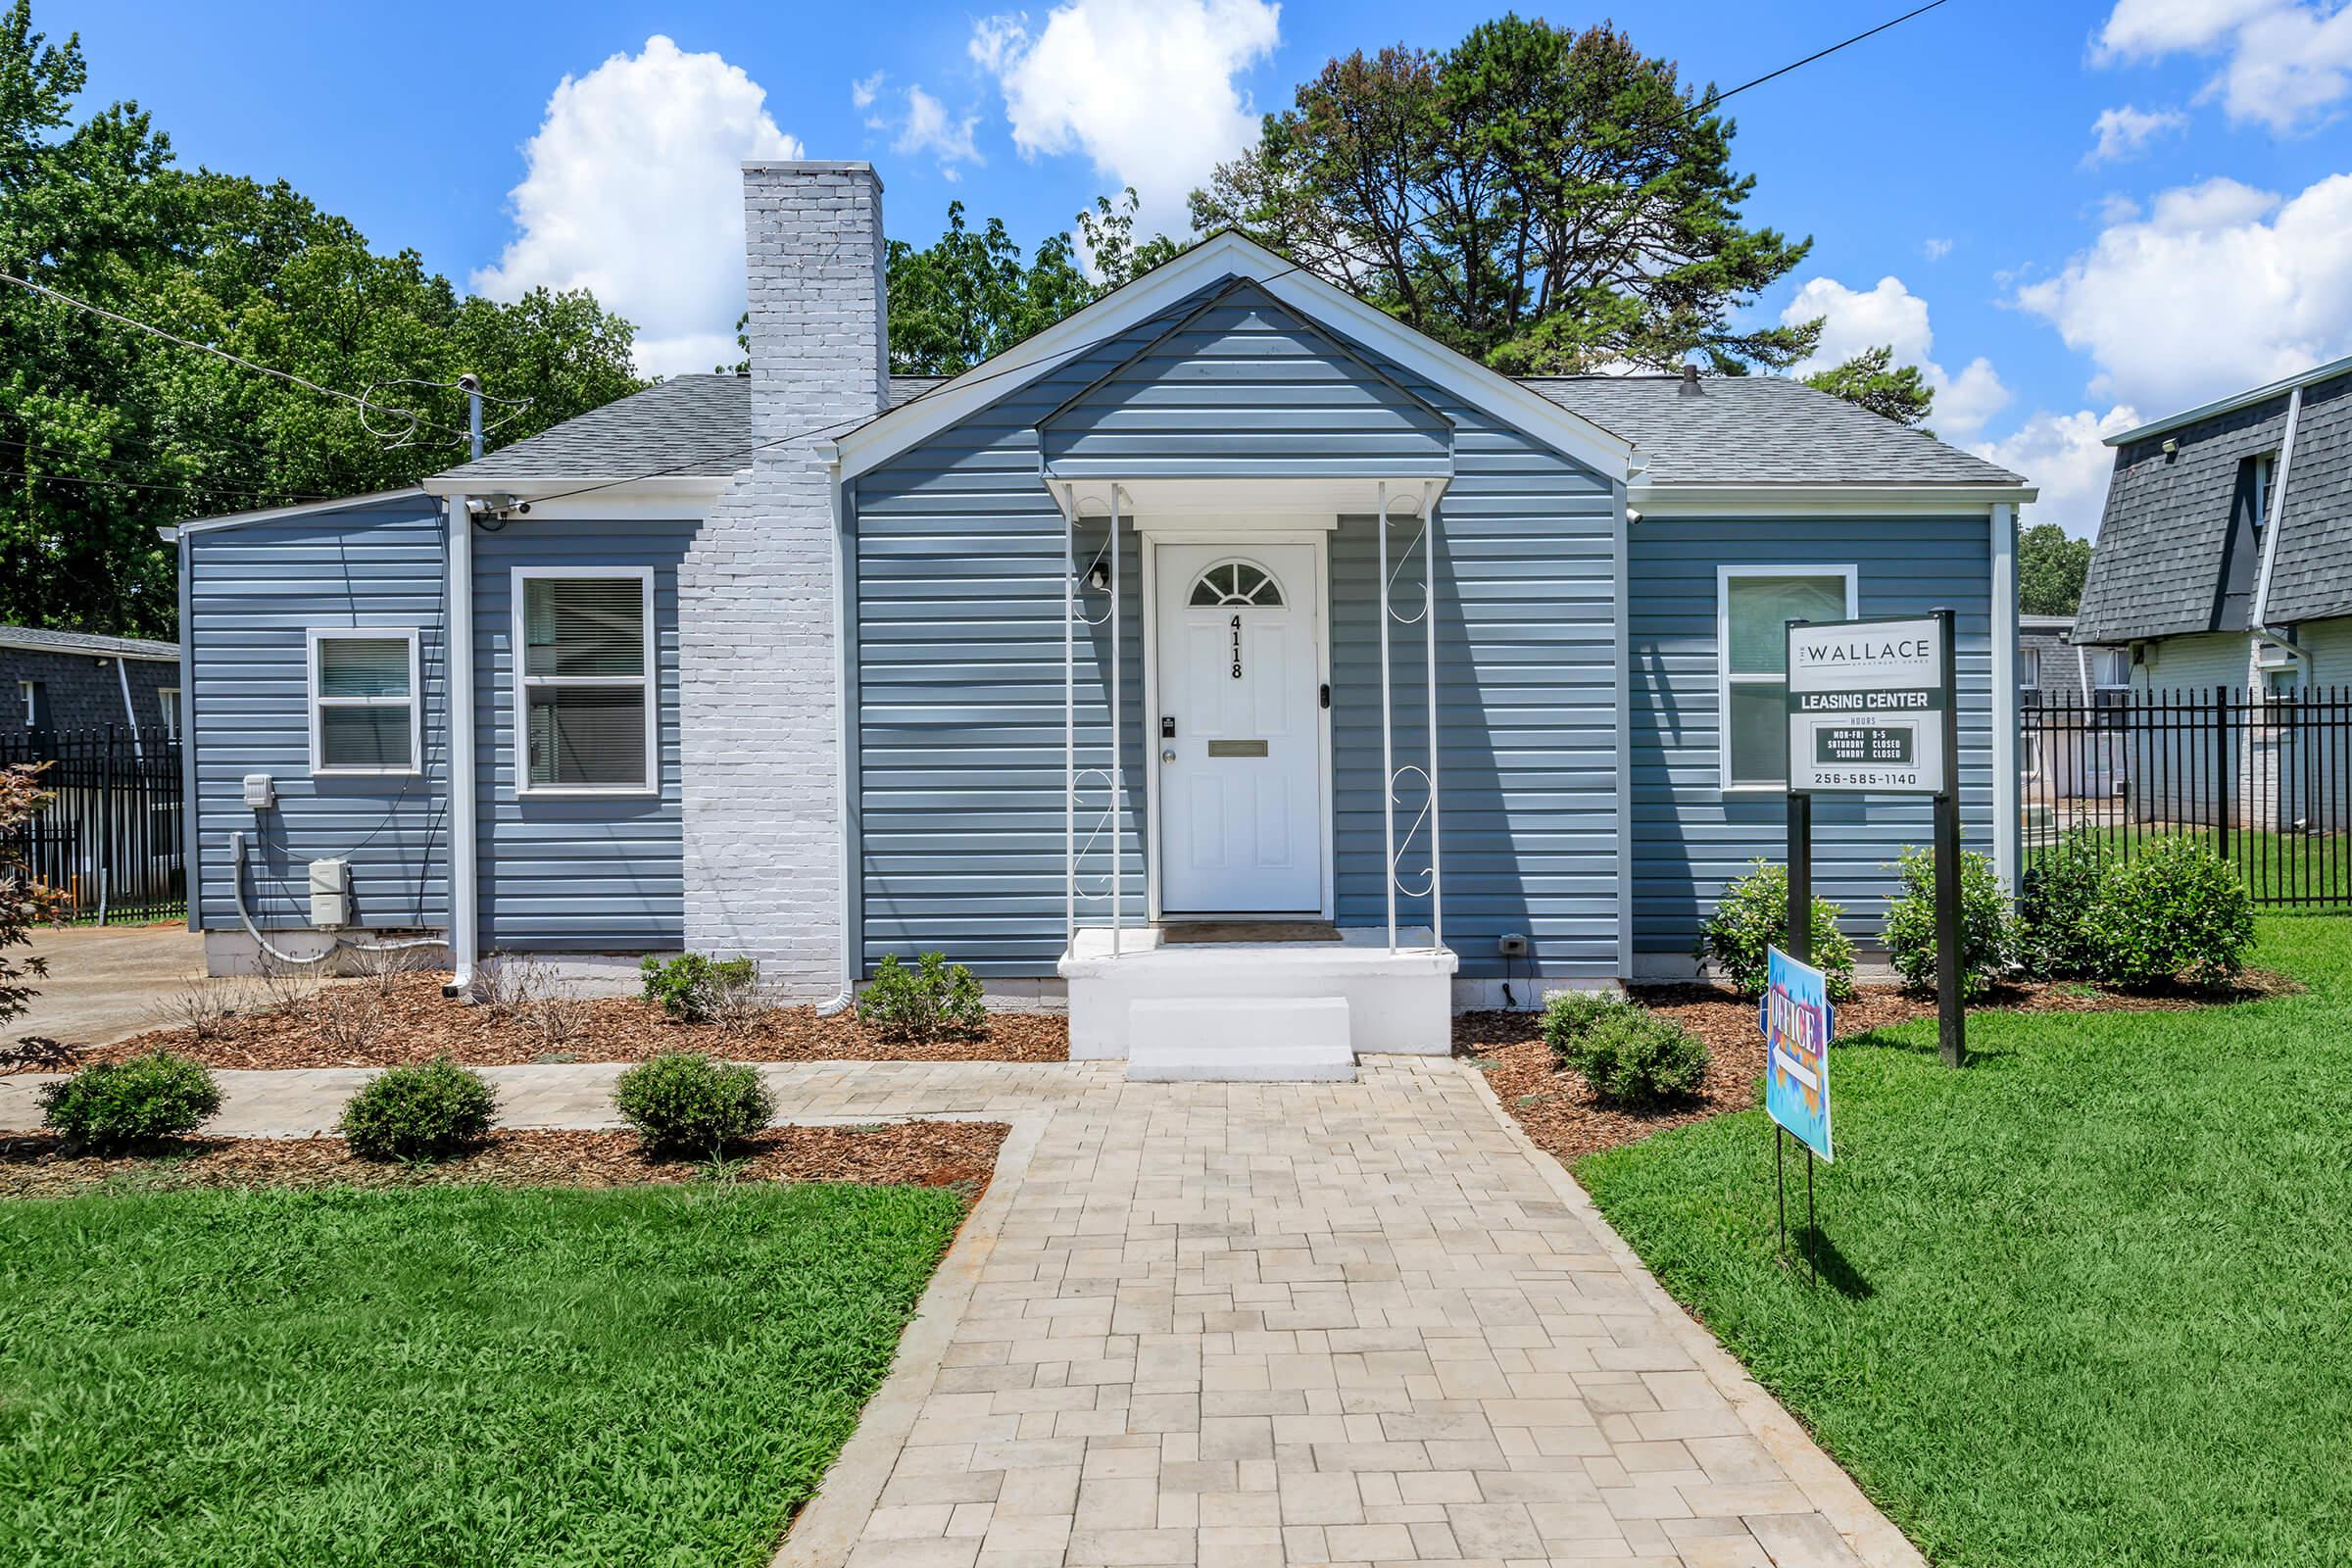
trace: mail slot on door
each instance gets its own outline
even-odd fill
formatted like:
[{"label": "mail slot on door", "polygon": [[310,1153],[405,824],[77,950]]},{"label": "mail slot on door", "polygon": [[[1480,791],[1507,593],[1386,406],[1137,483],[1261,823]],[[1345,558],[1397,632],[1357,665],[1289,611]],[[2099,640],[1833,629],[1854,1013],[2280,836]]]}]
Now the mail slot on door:
[{"label": "mail slot on door", "polygon": [[1211,758],[1264,758],[1268,756],[1268,742],[1263,739],[1247,740],[1211,740],[1207,742],[1207,755]]}]

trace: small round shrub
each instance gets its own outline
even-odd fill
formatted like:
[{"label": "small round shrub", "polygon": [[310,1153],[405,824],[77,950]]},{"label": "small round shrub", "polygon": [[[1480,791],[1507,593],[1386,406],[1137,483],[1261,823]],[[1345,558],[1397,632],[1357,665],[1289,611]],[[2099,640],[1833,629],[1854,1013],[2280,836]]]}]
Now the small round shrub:
[{"label": "small round shrub", "polygon": [[[1979,853],[1962,851],[1960,865],[1961,950],[1961,991],[1964,1000],[1976,1000],[2008,969],[2013,957],[2013,931],[2008,903],[1991,860]],[[1885,931],[1890,961],[1905,983],[1914,989],[1935,991],[1937,980],[1937,956],[1935,855],[1929,849],[1905,848],[1897,867],[1903,891],[1890,905]]]},{"label": "small round shrub", "polygon": [[1706,1045],[1677,1021],[1635,1005],[1619,1004],[1602,1013],[1567,1050],[1565,1064],[1582,1075],[1601,1099],[1631,1105],[1643,1105],[1690,1097],[1701,1088],[1710,1057]]},{"label": "small round shrub", "polygon": [[1565,991],[1553,995],[1547,1001],[1541,1019],[1541,1033],[1556,1067],[1568,1067],[1573,1049],[1596,1023],[1616,1010],[1631,1004],[1607,993],[1594,991]]},{"label": "small round shrub", "polygon": [[[1750,874],[1732,883],[1701,929],[1694,956],[1714,966],[1743,996],[1760,996],[1768,982],[1768,949],[1778,945],[1786,951],[1788,887],[1787,868],[1758,858]],[[1829,994],[1833,1001],[1849,1001],[1855,993],[1853,946],[1838,926],[1839,907],[1816,896],[1810,906],[1811,964],[1825,972]]]},{"label": "small round shrub", "polygon": [[696,1054],[680,1053],[657,1056],[624,1072],[617,1082],[614,1099],[621,1115],[654,1152],[712,1154],[763,1128],[774,1111],[773,1100],[753,1067],[716,1062]]},{"label": "small round shrub", "polygon": [[2017,943],[2020,962],[2034,976],[2056,979],[2087,978],[2096,972],[2099,953],[2090,928],[2108,862],[2101,837],[2088,826],[2077,826],[2056,844],[2036,854],[2024,873],[2018,908]]},{"label": "small round shrub", "polygon": [[948,964],[942,953],[921,953],[913,969],[906,968],[894,954],[885,956],[857,1004],[858,1020],[887,1039],[929,1042],[945,1038],[972,1038],[986,1033],[987,1017],[981,984],[964,964]]},{"label": "small round shrub", "polygon": [[444,1057],[429,1064],[394,1067],[374,1077],[348,1101],[338,1126],[353,1152],[367,1159],[433,1159],[460,1152],[479,1144],[489,1131],[496,1108],[495,1095],[484,1077]]},{"label": "small round shrub", "polygon": [[74,1140],[103,1151],[146,1146],[189,1134],[220,1109],[221,1099],[213,1073],[198,1062],[160,1050],[150,1054],[93,1065],[69,1080],[41,1090],[46,1125]]},{"label": "small round shrub", "polygon": [[2132,857],[2112,860],[2101,880],[2099,898],[2088,924],[2100,979],[2131,987],[2153,987],[2177,980],[2203,987],[2223,986],[2238,974],[2254,938],[2251,902],[2239,874],[2197,839],[2180,836],[2159,836]]},{"label": "small round shrub", "polygon": [[660,1004],[666,1015],[683,1022],[707,1022],[721,996],[757,986],[758,962],[750,957],[718,959],[689,951],[665,961],[648,955],[641,962],[642,999]]}]

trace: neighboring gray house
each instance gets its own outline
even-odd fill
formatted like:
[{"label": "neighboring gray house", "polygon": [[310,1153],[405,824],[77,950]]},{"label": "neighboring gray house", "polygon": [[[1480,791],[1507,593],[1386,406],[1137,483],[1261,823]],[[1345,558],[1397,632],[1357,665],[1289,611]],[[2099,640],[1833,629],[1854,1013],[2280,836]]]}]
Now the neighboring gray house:
[{"label": "neighboring gray house", "polygon": [[179,723],[179,651],[172,643],[16,626],[0,626],[0,698],[10,703],[0,732],[97,730],[110,723],[176,736]]},{"label": "neighboring gray house", "polygon": [[2083,651],[2076,648],[2073,641],[2074,615],[2020,614],[2017,679],[2021,704],[2031,706],[2038,702],[2087,701],[2091,677]]},{"label": "neighboring gray house", "polygon": [[2107,438],[2117,454],[2098,540],[2078,618],[2075,641],[2126,650],[2135,690],[2285,689],[2352,683],[2352,359],[2346,359]]},{"label": "neighboring gray house", "polygon": [[[1788,617],[1958,610],[1966,831],[2016,872],[2014,511],[2034,493],[2013,474],[1785,378],[1586,377],[1514,382],[1232,234],[1220,234],[980,368],[940,383],[887,375],[880,183],[863,164],[747,165],[751,374],[680,377],[397,494],[189,523],[180,530],[200,926],[216,968],[250,961],[257,939],[313,946],[312,861],[348,861],[358,928],[446,932],[462,972],[485,954],[746,953],[787,993],[841,1001],[886,956],[937,949],[1014,998],[1068,994],[1079,1054],[1123,1054],[1175,1035],[1238,1049],[1332,1035],[1364,1049],[1446,1051],[1448,1005],[1692,970],[1692,934],[1728,880],[1785,847],[1779,631]],[[1821,802],[1816,881],[1873,938],[1899,849],[1928,841],[1927,801]]]}]

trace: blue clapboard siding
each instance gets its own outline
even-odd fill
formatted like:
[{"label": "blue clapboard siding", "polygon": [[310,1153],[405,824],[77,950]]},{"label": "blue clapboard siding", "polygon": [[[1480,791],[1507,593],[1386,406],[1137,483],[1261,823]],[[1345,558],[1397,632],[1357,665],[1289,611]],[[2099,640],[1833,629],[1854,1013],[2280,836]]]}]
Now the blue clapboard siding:
[{"label": "blue clapboard siding", "polygon": [[[1990,854],[1989,522],[1979,517],[1643,519],[1631,530],[1629,571],[1637,954],[1685,956],[1723,888],[1760,857],[1780,861],[1787,847],[1784,796],[1725,793],[1720,783],[1717,603],[1718,565],[1855,565],[1859,614],[1889,616],[1950,607],[1957,612],[1963,824],[1969,849]],[[1844,906],[1847,932],[1861,942],[1878,944],[1893,877],[1887,866],[1906,845],[1928,845],[1932,818],[1929,800],[1821,797],[1813,808],[1816,894]]]},{"label": "blue clapboard siding", "polygon": [[[228,837],[239,830],[258,838],[259,856],[248,860],[247,900],[258,925],[296,930],[308,926],[308,862],[318,858],[350,859],[358,920],[369,928],[441,927],[447,919],[448,817],[444,657],[444,544],[437,503],[419,493],[291,517],[194,531],[188,536],[187,643],[194,674],[182,707],[193,762],[198,846],[196,915],[205,930],[237,930]],[[422,686],[422,772],[413,777],[311,777],[309,757],[308,628],[418,629]],[[254,772],[272,776],[279,805],[259,813],[244,806],[243,778]]]},{"label": "blue clapboard siding", "polygon": [[1450,471],[1451,424],[1435,409],[1251,283],[1218,291],[1124,363],[1046,417],[1039,430],[1045,465],[1056,476],[1135,479],[1163,476],[1290,477],[1335,474],[1397,478],[1442,477]]},{"label": "blue clapboard siding", "polygon": [[[1470,975],[1499,974],[1493,937],[1524,930],[1550,974],[1616,974],[1612,490],[1601,477],[1424,385],[1393,385],[1356,345],[1289,356],[1291,397],[1248,379],[1250,402],[1192,404],[1183,421],[1127,420],[1090,402],[1114,387],[1130,407],[1164,407],[1164,379],[1129,366],[1138,356],[1200,386],[1168,329],[1189,318],[1228,330],[1237,294],[1195,316],[1211,291],[1057,370],[858,480],[858,749],[864,957],[937,948],[990,975],[1049,975],[1063,944],[1063,524],[1041,480],[1038,420],[1086,408],[1091,428],[1120,430],[1118,470],[1218,477],[1258,474],[1263,453],[1210,433],[1263,428],[1268,411],[1348,408],[1402,421],[1446,413],[1458,474],[1439,526],[1447,933]],[[1341,916],[1353,924],[1384,917],[1372,522],[1347,522],[1333,549],[1337,887]],[[1129,920],[1143,918],[1146,731],[1139,563],[1131,534],[1122,560],[1126,797],[1118,825]],[[1107,755],[1107,626],[1091,629],[1077,649],[1082,765],[1100,766]],[[1400,747],[1422,747],[1419,644],[1398,631]],[[1103,920],[1110,839],[1094,838],[1082,880],[1081,920]],[[1250,318],[1267,338],[1304,331],[1263,302],[1248,301]],[[1362,474],[1361,456],[1334,445],[1304,472]],[[1283,426],[1298,452],[1317,451],[1317,419],[1303,415]],[[1080,840],[1095,833],[1106,791],[1090,788]],[[1081,569],[1102,542],[1099,522],[1081,545]],[[1107,613],[1107,595],[1086,596],[1090,617]],[[1425,906],[1406,900],[1399,915],[1425,921]]]},{"label": "blue clapboard siding", "polygon": [[[699,523],[662,520],[536,520],[523,517],[495,534],[475,533],[474,619],[481,944],[485,951],[622,952],[678,949],[683,943],[683,863],[679,794],[677,567]],[[570,798],[517,796],[513,640],[513,568],[522,566],[654,568],[660,790],[653,796]]]}]

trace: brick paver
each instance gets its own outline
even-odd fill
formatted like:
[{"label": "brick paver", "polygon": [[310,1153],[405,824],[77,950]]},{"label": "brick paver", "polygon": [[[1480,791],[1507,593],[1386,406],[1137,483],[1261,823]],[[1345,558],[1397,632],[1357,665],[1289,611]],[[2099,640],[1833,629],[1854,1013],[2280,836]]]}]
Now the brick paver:
[{"label": "brick paver", "polygon": [[[1916,1554],[1788,1417],[1656,1288],[1561,1170],[1506,1122],[1472,1067],[1445,1058],[1370,1057],[1353,1085],[1129,1085],[1113,1064],[817,1063],[763,1067],[788,1121],[983,1114],[1014,1125],[996,1183],[949,1257],[865,1421],[777,1558],[787,1568],[1109,1568],[1113,1565],[1657,1563],[1725,1568],[1920,1562]],[[363,1073],[222,1074],[229,1100],[220,1130],[286,1134],[324,1129]],[[614,1065],[493,1068],[508,1125],[607,1125]],[[26,1125],[32,1079],[0,1079],[0,1125]]]}]

